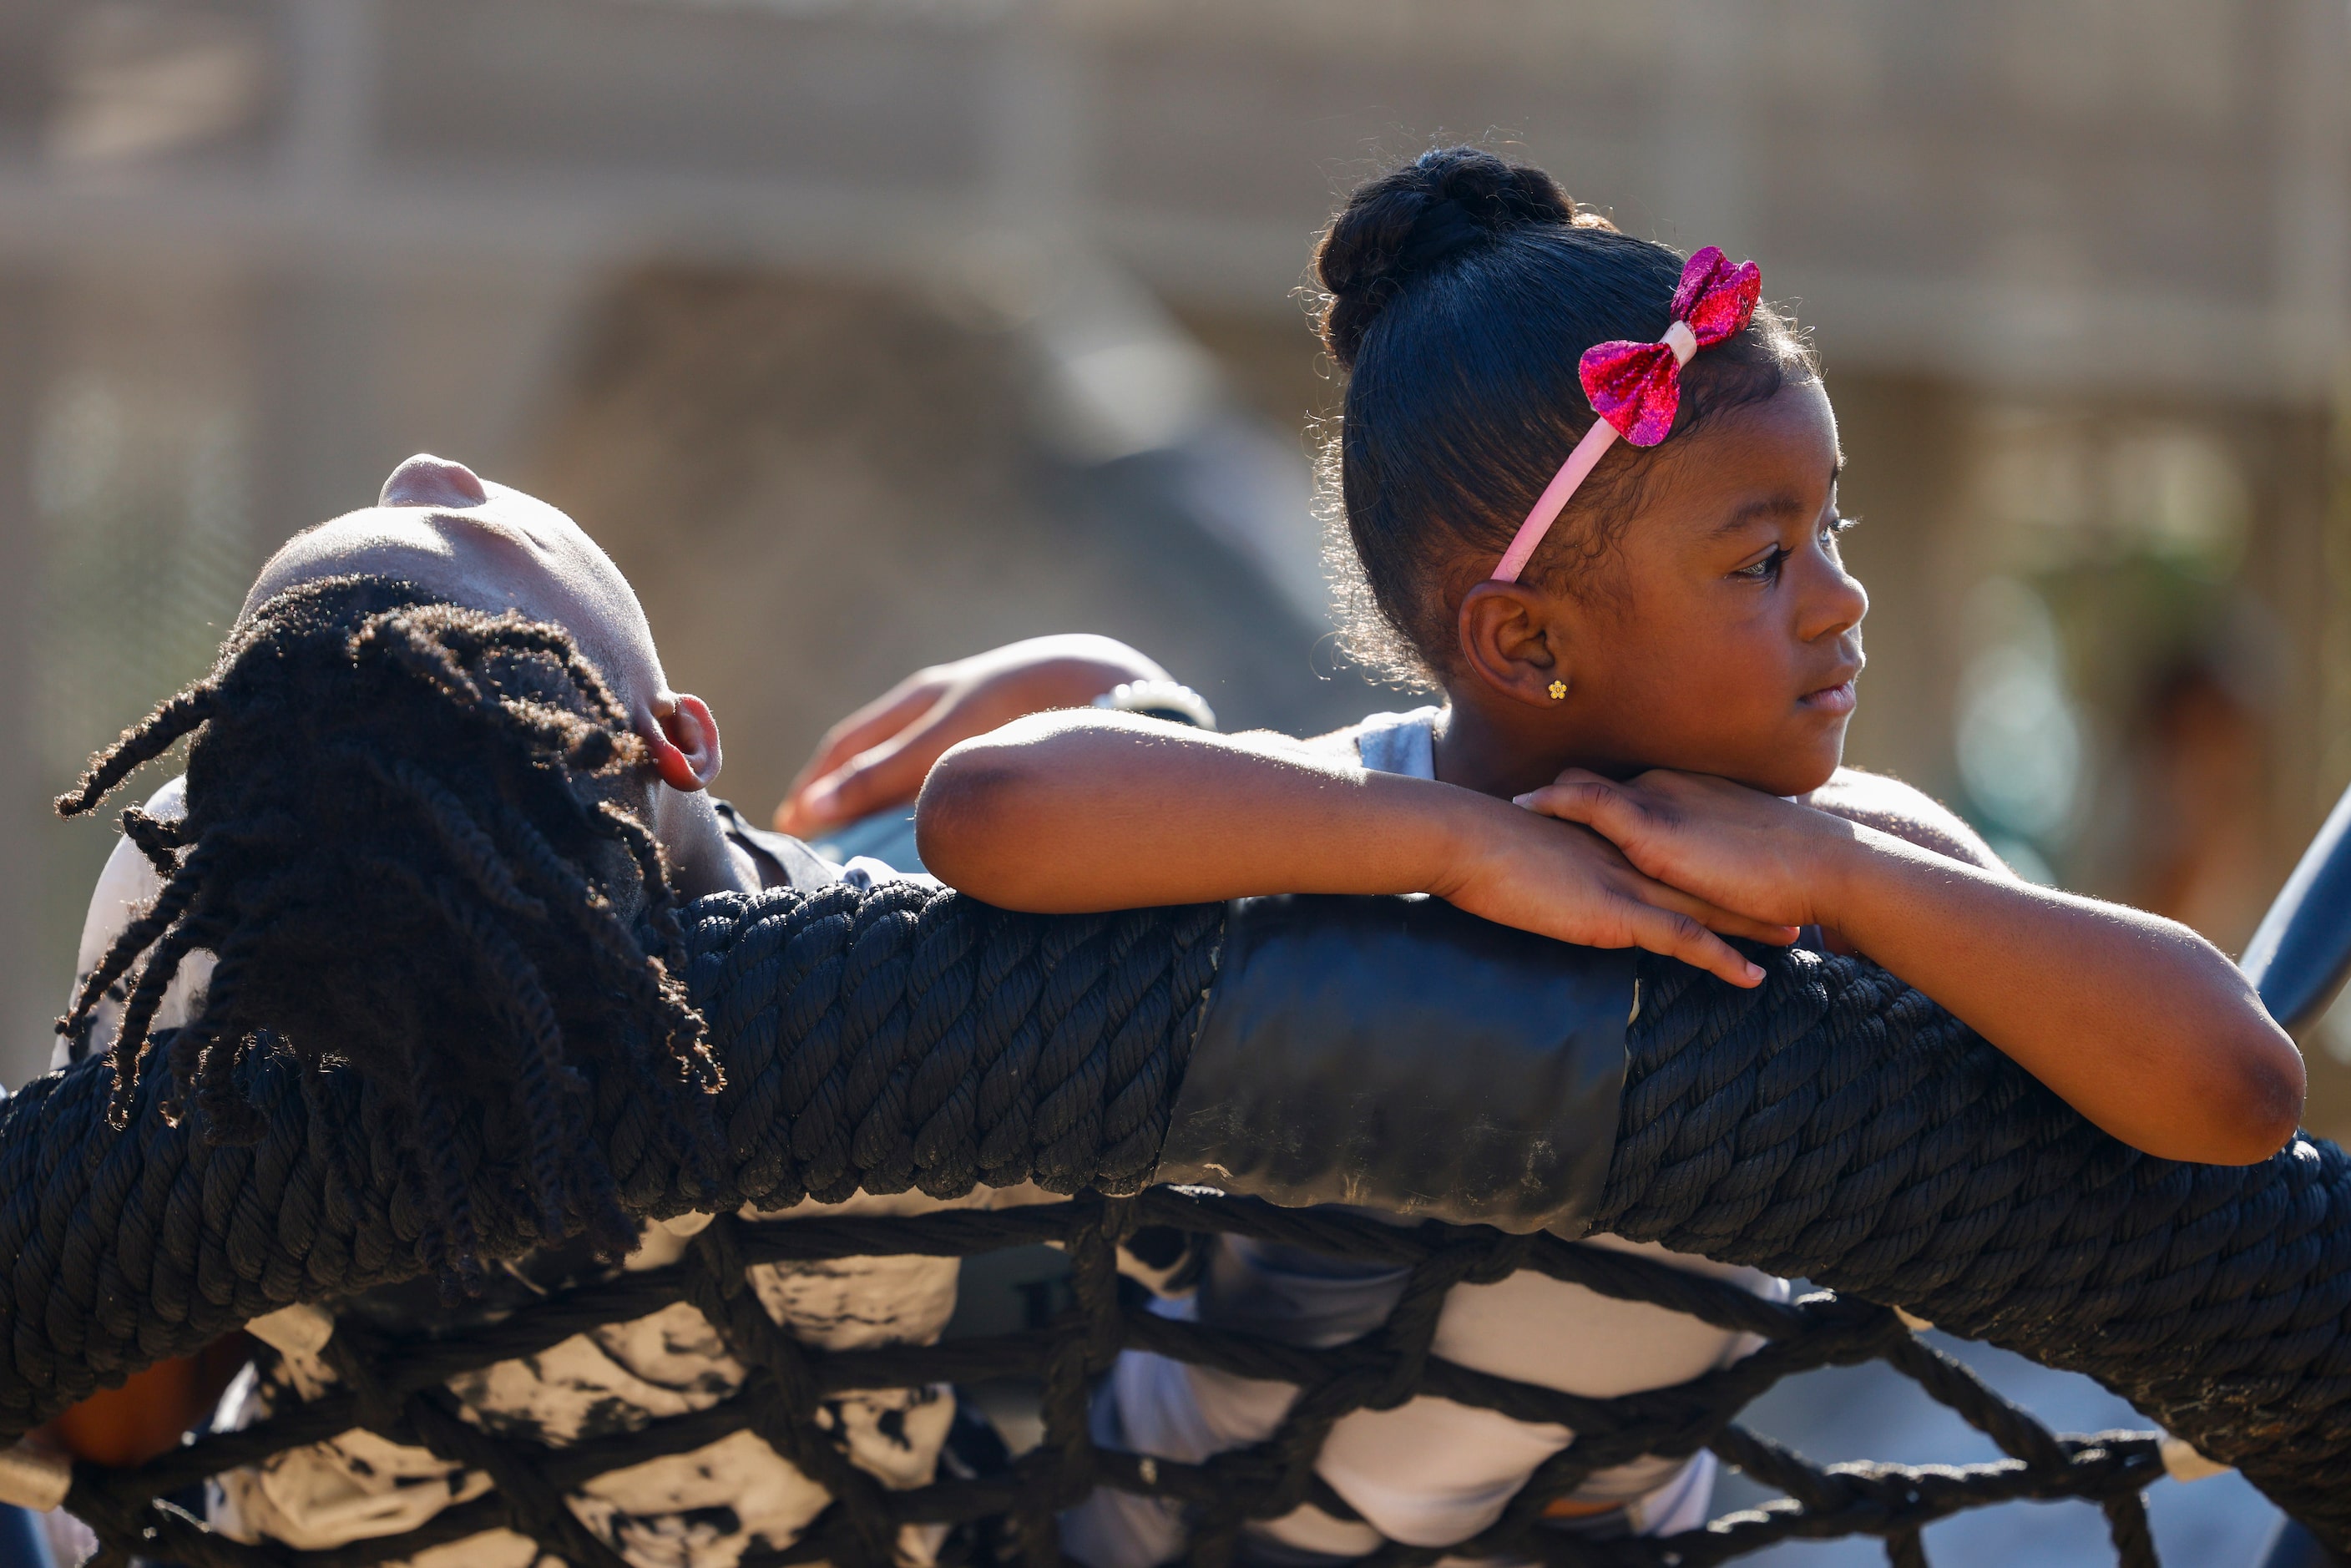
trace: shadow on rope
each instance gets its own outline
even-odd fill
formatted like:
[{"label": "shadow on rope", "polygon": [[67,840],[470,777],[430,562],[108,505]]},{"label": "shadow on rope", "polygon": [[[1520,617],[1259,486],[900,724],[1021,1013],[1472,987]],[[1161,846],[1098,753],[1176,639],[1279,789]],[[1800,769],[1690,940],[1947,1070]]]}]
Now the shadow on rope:
[{"label": "shadow on rope", "polygon": [[[317,1399],[124,1471],[6,1453],[0,1496],[87,1519],[113,1563],[135,1553],[209,1568],[365,1568],[496,1527],[517,1531],[573,1568],[618,1568],[624,1560],[563,1500],[592,1478],[748,1429],[827,1489],[832,1500],[792,1546],[747,1554],[744,1568],[819,1561],[881,1568],[904,1524],[947,1525],[950,1560],[1060,1564],[1054,1515],[1099,1485],[1179,1499],[1191,1512],[1194,1562],[1230,1563],[1243,1522],[1309,1504],[1355,1518],[1312,1467],[1335,1419],[1426,1393],[1576,1433],[1476,1539],[1445,1549],[1388,1543],[1371,1560],[1404,1568],[1455,1552],[1573,1564],[1710,1564],[1782,1539],[1877,1535],[1896,1564],[1924,1563],[1920,1529],[1963,1508],[2066,1496],[2098,1501],[2125,1564],[2156,1562],[2139,1492],[2167,1469],[2161,1433],[2053,1434],[1916,1338],[1898,1312],[2098,1378],[2203,1455],[2237,1468],[2332,1550],[2351,1538],[2351,1160],[2309,1139],[2252,1168],[2187,1166],[2146,1157],[2101,1134],[1947,1014],[1864,961],[1772,953],[1763,988],[1742,993],[1667,960],[1580,955],[1414,901],[1289,900],[1098,916],[1025,917],[904,883],[705,899],[691,912],[689,981],[726,1069],[721,1167],[687,1159],[625,1083],[597,1082],[593,1123],[631,1215],[721,1214],[672,1266],[576,1288],[472,1333],[410,1341],[383,1338],[311,1306],[431,1272],[423,1173],[403,1116],[350,1071],[257,1053],[241,1071],[265,1124],[257,1144],[217,1146],[158,1115],[152,1081],[126,1133],[108,1130],[103,1062],[41,1079],[0,1108],[0,1435],[18,1435],[89,1393],[235,1328],[323,1355],[340,1384]],[[1409,1228],[1262,1201],[1256,1190],[1406,1208],[1430,1190],[1363,1124],[1334,1124],[1219,1193],[1150,1184],[1162,1169],[1208,1161],[1327,1063],[1250,1022],[1280,1018],[1320,977],[1300,967],[1334,924],[1358,942],[1366,918],[1396,934],[1351,1049],[1428,1052],[1383,1019],[1425,1010],[1539,1019],[1563,979],[1622,1006],[1593,966],[1618,965],[1640,1002],[1629,1028],[1551,1023],[1523,1042],[1526,1063],[1573,1048],[1588,1067],[1531,1097],[1610,1157],[1562,1160],[1536,1196],[1478,1194],[1473,1157],[1450,1219]],[[1430,1352],[1445,1290],[1529,1269],[1764,1338],[1757,1354],[1678,1386],[1597,1400],[1475,1372]],[[1073,1304],[1041,1329],[991,1338],[827,1353],[784,1333],[745,1281],[752,1263],[883,1254],[965,1257],[1047,1240],[1070,1250]],[[737,1394],[705,1410],[559,1448],[491,1434],[462,1418],[447,1379],[681,1301],[696,1305],[749,1374]],[[357,1427],[466,1465],[494,1484],[413,1531],[313,1552],[231,1542],[160,1499],[196,1480]],[[1155,1316],[1116,1271],[1117,1245],[1152,1231],[1238,1233],[1409,1268],[1412,1281],[1381,1329],[1319,1351]],[[1817,1466],[1732,1423],[1747,1401],[1790,1372],[1882,1357],[1990,1437],[2007,1458],[1964,1467]],[[1039,1386],[1046,1440],[999,1469],[893,1491],[849,1462],[819,1413],[837,1391],[1008,1377]],[[1268,1441],[1191,1467],[1096,1448],[1085,1416],[1092,1385],[1128,1346],[1301,1387],[1287,1421]],[[1601,1466],[1708,1448],[1787,1497],[1670,1539],[1592,1540],[1545,1526],[1543,1510]],[[484,1256],[515,1256],[542,1242],[512,1132],[475,1113],[454,1140]],[[2320,867],[2263,930],[2322,1007],[2351,947],[2339,810]],[[911,1186],[940,1198],[1031,1180],[1070,1200],[1000,1211],[749,1222],[737,1210]],[[1784,1306],[1640,1258],[1569,1243],[1590,1228],[1829,1285]]]}]

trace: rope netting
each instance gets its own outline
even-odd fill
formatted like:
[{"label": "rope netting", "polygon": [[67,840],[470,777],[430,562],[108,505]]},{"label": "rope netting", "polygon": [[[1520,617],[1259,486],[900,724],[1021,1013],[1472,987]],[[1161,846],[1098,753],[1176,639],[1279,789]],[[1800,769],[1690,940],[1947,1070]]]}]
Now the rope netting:
[{"label": "rope netting", "polygon": [[[1790,1305],[1626,1253],[1476,1227],[1404,1226],[1148,1184],[1230,931],[1220,908],[1026,917],[904,884],[705,900],[691,925],[691,985],[727,1069],[720,1167],[685,1161],[623,1082],[595,1082],[592,1124],[628,1209],[649,1218],[717,1212],[674,1265],[581,1284],[478,1329],[398,1339],[344,1317],[325,1345],[340,1383],[321,1397],[121,1472],[76,1466],[68,1500],[109,1551],[215,1568],[361,1568],[505,1527],[572,1568],[619,1568],[623,1558],[565,1501],[593,1478],[749,1430],[831,1496],[793,1542],[749,1552],[744,1568],[819,1560],[881,1568],[907,1524],[948,1525],[950,1557],[1058,1564],[1054,1516],[1099,1485],[1152,1493],[1185,1505],[1193,1562],[1248,1560],[1247,1524],[1311,1504],[1343,1521],[1358,1517],[1314,1471],[1322,1437],[1343,1415],[1430,1395],[1575,1434],[1476,1539],[1444,1549],[1389,1542],[1372,1560],[1419,1566],[1449,1552],[1569,1564],[1707,1564],[1784,1539],[1876,1534],[1897,1563],[1923,1563],[1920,1529],[1958,1511],[2011,1500],[2085,1498],[2102,1506],[2124,1563],[2155,1561],[2138,1490],[2165,1471],[2155,1432],[2056,1436],[1914,1335],[1890,1305],[2101,1382],[2333,1539],[2351,1509],[2351,1160],[2305,1140],[2258,1167],[2191,1167],[2142,1156],[2104,1136],[1943,1012],[1864,962],[1781,954],[1760,991],[1737,991],[1675,964],[1646,961],[1598,1229],[1831,1287]],[[350,1071],[257,1052],[246,1080],[266,1124],[259,1145],[216,1146],[155,1113],[156,1074],[126,1133],[107,1129],[102,1062],[31,1083],[0,1113],[0,1436],[22,1432],[92,1390],[295,1302],[333,1303],[429,1271],[421,1163],[403,1115]],[[1600,1400],[1502,1379],[1431,1354],[1445,1292],[1526,1270],[1763,1338],[1758,1353],[1679,1386]],[[906,1254],[964,1258],[1047,1241],[1068,1250],[1071,1305],[1030,1333],[831,1352],[797,1341],[763,1311],[744,1270],[758,1264]],[[711,1408],[560,1448],[488,1432],[459,1406],[451,1379],[684,1301],[701,1311],[747,1375]],[[227,1541],[162,1499],[198,1479],[358,1427],[424,1448],[494,1483],[413,1531],[313,1552]],[[1312,1349],[1161,1316],[1117,1267],[1121,1244],[1163,1231],[1256,1238],[1411,1271],[1385,1325],[1344,1345]],[[1988,1436],[2006,1458],[1960,1467],[1815,1466],[1732,1423],[1741,1406],[1789,1373],[1881,1357]],[[997,1469],[893,1491],[851,1460],[826,1410],[847,1391],[1032,1380],[1046,1427],[1042,1446]],[[1095,1448],[1087,1402],[1123,1347],[1299,1387],[1286,1423],[1267,1440],[1191,1467]],[[1605,1540],[1545,1522],[1545,1510],[1600,1468],[1708,1448],[1787,1499],[1678,1538]],[[455,1150],[486,1253],[516,1257],[541,1243],[511,1134],[480,1116],[460,1121]],[[745,1219],[803,1201],[915,1189],[943,1199],[1030,1181],[1071,1201],[991,1211]]]},{"label": "rope netting", "polygon": [[[674,1265],[571,1288],[477,1333],[400,1341],[340,1323],[323,1353],[341,1387],[240,1431],[207,1436],[134,1469],[78,1466],[66,1506],[91,1524],[110,1553],[172,1559],[197,1568],[367,1568],[500,1528],[521,1533],[571,1568],[623,1568],[624,1559],[564,1501],[594,1477],[751,1431],[833,1497],[797,1542],[745,1554],[742,1568],[818,1562],[886,1568],[904,1526],[949,1526],[944,1561],[1062,1563],[1054,1516],[1100,1485],[1179,1500],[1189,1521],[1193,1563],[1232,1563],[1245,1525],[1311,1504],[1343,1521],[1362,1518],[1314,1469],[1322,1440],[1340,1416],[1427,1395],[1573,1431],[1574,1439],[1531,1476],[1490,1528],[1450,1549],[1386,1543],[1370,1562],[1416,1568],[1451,1553],[1563,1565],[1707,1565],[1785,1540],[1878,1535],[1895,1565],[1925,1564],[1921,1529],[1959,1511],[2019,1500],[2088,1499],[2105,1508],[2119,1561],[2132,1568],[2157,1563],[2139,1491],[2166,1472],[2154,1431],[2056,1436],[1915,1334],[1893,1311],[1824,1291],[1785,1304],[1644,1258],[1560,1240],[1429,1222],[1407,1230],[1332,1209],[1292,1210],[1192,1189],[1154,1187],[1136,1197],[908,1217],[713,1221]],[[1614,1298],[1656,1303],[1767,1341],[1753,1355],[1681,1385],[1608,1400],[1511,1381],[1432,1354],[1440,1307],[1453,1285],[1490,1283],[1526,1269]],[[1071,1304],[1040,1329],[932,1344],[827,1351],[800,1343],[771,1321],[745,1281],[747,1267],[889,1253],[960,1257],[1040,1242],[1067,1248]],[[465,1418],[447,1382],[489,1364],[544,1353],[576,1333],[643,1317],[681,1301],[707,1316],[747,1375],[736,1394],[712,1407],[563,1448],[493,1434]],[[234,1542],[159,1499],[214,1475],[358,1427],[488,1476],[492,1489],[409,1531],[311,1552]],[[1117,1271],[1119,1244],[1149,1228],[1234,1234],[1411,1270],[1403,1296],[1382,1329],[1335,1348],[1311,1349],[1153,1313],[1146,1291]],[[1994,1441],[2007,1458],[1964,1466],[1816,1465],[1732,1421],[1742,1407],[1784,1375],[1881,1357]],[[984,1380],[1033,1383],[1045,1430],[1041,1444],[991,1473],[892,1491],[851,1462],[822,1407],[846,1392]],[[1087,1414],[1098,1378],[1126,1347],[1300,1389],[1284,1424],[1266,1441],[1192,1465],[1095,1447]],[[1706,1448],[1785,1497],[1671,1537],[1598,1540],[1546,1526],[1545,1511],[1594,1471],[1649,1454],[1682,1458]]]}]

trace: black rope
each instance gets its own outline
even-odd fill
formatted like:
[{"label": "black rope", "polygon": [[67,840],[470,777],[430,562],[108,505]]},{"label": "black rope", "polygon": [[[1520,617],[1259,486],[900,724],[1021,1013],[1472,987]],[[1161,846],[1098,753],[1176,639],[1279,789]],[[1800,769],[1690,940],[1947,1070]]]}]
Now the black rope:
[{"label": "black rope", "polygon": [[[950,1523],[1031,1563],[1059,1565],[1052,1515],[1102,1484],[1183,1500],[1197,1563],[1229,1562],[1245,1525],[1309,1503],[1353,1517],[1311,1469],[1323,1435],[1342,1415],[1429,1394],[1576,1432],[1466,1552],[1571,1564],[1710,1563],[1780,1540],[1872,1533],[1897,1563],[1924,1562],[1920,1529],[1957,1511],[2014,1499],[2086,1497],[2104,1507],[2122,1562],[2154,1563],[2138,1491],[2163,1472],[2155,1433],[2055,1436],[1912,1335],[1889,1306],[2097,1377],[2339,1543],[2351,1509],[2345,1302],[2351,1293],[2351,1170],[2334,1145],[2308,1143],[2243,1171],[2152,1161],[2106,1139],[1946,1015],[1865,963],[1782,955],[1760,993],[1738,992],[1663,960],[1647,964],[1602,1228],[1836,1287],[1787,1306],[1643,1259],[1536,1236],[1375,1221],[1145,1186],[1214,964],[1219,912],[1196,908],[1081,919],[1018,916],[903,886],[705,901],[691,912],[689,982],[726,1067],[725,1167],[698,1178],[626,1085],[598,1084],[594,1122],[631,1211],[653,1217],[916,1188],[941,1197],[1030,1178],[1076,1201],[1008,1211],[712,1224],[679,1263],[558,1294],[475,1333],[396,1343],[344,1323],[331,1342],[342,1387],[243,1432],[213,1436],[125,1473],[78,1466],[69,1503],[116,1552],[172,1557],[199,1568],[361,1568],[491,1528],[517,1529],[567,1563],[609,1564],[561,1498],[593,1475],[750,1428],[834,1496],[799,1542],[745,1562],[883,1564],[902,1525]],[[248,1067],[269,1128],[253,1148],[209,1147],[142,1108],[126,1134],[103,1132],[104,1077],[80,1068],[35,1084],[0,1113],[2,1418],[18,1431],[78,1396],[292,1300],[323,1300],[425,1272],[416,1162],[350,1074],[297,1075],[266,1058]],[[1682,1385],[1604,1401],[1508,1382],[1431,1354],[1445,1291],[1528,1269],[1766,1338],[1762,1351]],[[488,1437],[454,1416],[446,1378],[683,1300],[710,1317],[748,1376],[720,1406],[618,1437],[553,1449]],[[1070,1249],[1073,1305],[1045,1329],[988,1340],[825,1353],[795,1341],[758,1308],[742,1270],[762,1261],[883,1254],[969,1255],[1042,1239]],[[237,1545],[148,1500],[189,1482],[358,1426],[486,1472],[497,1485],[409,1534],[316,1552]],[[1408,1268],[1412,1278],[1387,1324],[1353,1343],[1312,1351],[1153,1315],[1123,1297],[1113,1261],[1122,1239],[1157,1229],[1232,1232]],[[2007,1458],[1968,1467],[1814,1466],[1730,1422],[1746,1402],[1789,1373],[1880,1356],[1984,1432]],[[1004,1471],[892,1492],[852,1466],[815,1416],[827,1393],[1009,1376],[1039,1385],[1046,1438]],[[1290,1420],[1268,1441],[1192,1466],[1095,1449],[1086,1432],[1088,1390],[1123,1346],[1299,1385]],[[1606,1542],[1545,1526],[1542,1511],[1608,1465],[1710,1448],[1788,1497],[1684,1537]],[[475,1114],[455,1140],[486,1255],[538,1243],[515,1137]],[[1375,1562],[1420,1568],[1444,1552],[1389,1542]]]},{"label": "black rope", "polygon": [[[595,1082],[593,1124],[629,1210],[651,1218],[917,1189],[941,1198],[1032,1180],[1050,1191],[1136,1191],[1147,1181],[1214,967],[1223,913],[1217,905],[1078,917],[1019,916],[934,889],[896,882],[876,889],[709,897],[692,907],[688,980],[724,1048],[728,1083],[716,1106],[726,1157],[714,1182],[626,1074]],[[289,1056],[256,1051],[239,1070],[269,1124],[254,1145],[207,1145],[201,1119],[174,1129],[155,1110],[166,1076],[141,1085],[138,1113],[120,1135],[102,1131],[108,1080],[87,1064],[36,1081],[0,1105],[0,1441],[159,1359],[185,1354],[277,1306],[354,1294],[424,1273],[431,1176],[402,1134],[403,1120],[352,1071],[298,1072]],[[527,1178],[529,1150],[497,1106],[475,1103],[457,1115],[448,1155],[466,1188],[484,1257],[518,1256],[544,1240]]]},{"label": "black rope", "polygon": [[[340,1325],[328,1354],[344,1386],[241,1431],[210,1436],[129,1471],[78,1467],[68,1504],[118,1550],[172,1553],[195,1568],[360,1568],[497,1527],[523,1532],[568,1563],[611,1568],[610,1545],[588,1544],[560,1496],[606,1470],[695,1449],[747,1427],[833,1493],[835,1500],[792,1547],[754,1560],[884,1565],[900,1526],[1013,1520],[1020,1558],[1059,1563],[1051,1517],[1100,1483],[1179,1499],[1193,1510],[1197,1563],[1228,1561],[1243,1524],[1313,1502],[1344,1520],[1357,1517],[1312,1471],[1322,1437],[1341,1416],[1426,1394],[1577,1431],[1576,1441],[1540,1469],[1493,1527],[1454,1549],[1385,1546],[1375,1561],[1419,1568],[1451,1552],[1530,1556],[1559,1564],[1711,1564],[1782,1540],[1876,1533],[1908,1552],[1919,1528],[1960,1511],[2011,1500],[2085,1497],[2136,1522],[2136,1536],[2116,1532],[2125,1564],[2153,1564],[2137,1495],[2164,1471],[2153,1433],[2056,1437],[1911,1333],[1890,1310],[1825,1291],[1787,1305],[1637,1256],[1430,1223],[1414,1229],[1172,1188],[1152,1188],[1131,1199],[1087,1194],[1067,1204],[888,1219],[716,1220],[678,1264],[561,1292],[477,1333],[394,1341]],[[1621,1299],[1660,1301],[1769,1342],[1754,1356],[1674,1387],[1604,1400],[1514,1383],[1431,1354],[1438,1303],[1452,1284],[1492,1281],[1526,1268]],[[1071,1249],[1073,1306],[1043,1329],[995,1338],[828,1353],[797,1343],[755,1306],[742,1272],[754,1264],[867,1255],[877,1246],[961,1257],[1043,1239]],[[563,1449],[489,1435],[455,1418],[445,1381],[683,1299],[703,1307],[747,1372],[741,1388],[719,1406]],[[154,1496],[357,1427],[468,1465],[495,1480],[491,1495],[449,1509],[418,1531],[308,1553],[234,1543],[149,1508]],[[1119,1288],[1111,1259],[1116,1238],[1144,1225],[1232,1233],[1410,1268],[1404,1301],[1383,1331],[1335,1349],[1309,1349],[1152,1314]],[[891,1492],[848,1463],[816,1416],[828,1395],[983,1378],[1024,1377],[1040,1387],[1045,1440],[1001,1475]],[[1786,1375],[1881,1356],[1990,1436],[2011,1458],[1967,1467],[1815,1466],[1730,1422],[1739,1408]],[[1093,1448],[1086,1422],[1092,1381],[1126,1346],[1301,1388],[1285,1427],[1263,1443],[1193,1466]],[[1589,1540],[1543,1528],[1541,1511],[1595,1471],[1647,1454],[1688,1455],[1704,1447],[1790,1495],[1790,1502],[1687,1535],[1635,1542]]]},{"label": "black rope", "polygon": [[2351,1164],[2334,1144],[2304,1137],[2260,1166],[2186,1165],[2147,1156],[2098,1132],[2021,1069],[1926,999],[1872,965],[1798,955],[1784,959],[1761,992],[1737,991],[1675,964],[1644,965],[1644,1014],[1633,1031],[1618,1144],[1596,1226],[1630,1238],[1827,1284],[2099,1381],[2216,1461],[2232,1466],[2338,1550],[2351,1544]]}]

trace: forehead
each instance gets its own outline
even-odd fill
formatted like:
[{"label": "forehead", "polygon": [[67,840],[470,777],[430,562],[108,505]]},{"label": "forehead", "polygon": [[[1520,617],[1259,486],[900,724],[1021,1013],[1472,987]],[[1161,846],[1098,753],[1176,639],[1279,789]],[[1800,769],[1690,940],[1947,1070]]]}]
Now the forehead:
[{"label": "forehead", "polygon": [[663,683],[649,629],[632,591],[615,565],[571,519],[544,503],[494,485],[486,506],[462,509],[381,506],[345,515],[297,534],[266,563],[246,599],[245,612],[279,592],[318,579],[351,574],[401,577],[451,602],[491,612],[511,611],[565,627],[626,702],[648,701]]},{"label": "forehead", "polygon": [[1768,399],[1723,410],[1700,428],[1668,442],[1644,487],[1639,505],[1642,520],[1667,525],[1666,531],[1681,539],[1709,537],[1750,517],[1778,520],[1771,514],[1814,513],[1827,501],[1842,461],[1833,409],[1823,386],[1816,381],[1785,386]]}]

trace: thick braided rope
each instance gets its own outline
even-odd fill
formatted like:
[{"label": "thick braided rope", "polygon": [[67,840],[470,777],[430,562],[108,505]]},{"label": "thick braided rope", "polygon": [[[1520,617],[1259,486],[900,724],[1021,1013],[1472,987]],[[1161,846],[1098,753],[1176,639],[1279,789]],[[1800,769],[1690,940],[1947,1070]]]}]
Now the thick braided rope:
[{"label": "thick braided rope", "polygon": [[[1031,1180],[1051,1191],[1136,1191],[1149,1177],[1214,967],[1223,923],[1221,905],[1061,918],[1012,915],[943,891],[896,882],[867,893],[847,888],[705,898],[691,909],[688,982],[713,1025],[730,1083],[715,1106],[726,1145],[722,1169],[700,1171],[690,1145],[623,1082],[598,1082],[593,1123],[629,1210],[651,1218],[916,1187],[937,1197]],[[0,1106],[0,1440],[16,1436],[83,1396],[290,1302],[346,1294],[423,1275],[427,1181],[404,1116],[348,1071],[304,1076],[284,1056],[265,1056],[246,1071],[267,1131],[253,1147],[211,1146],[157,1112],[168,1075],[150,1074],[130,1129],[116,1135],[104,1124],[109,1078],[100,1060],[37,1081]],[[520,1175],[528,1151],[477,1104],[458,1123],[455,1155],[486,1255],[517,1255],[541,1241]]]},{"label": "thick braided rope", "polygon": [[2351,1547],[2351,1161],[2334,1144],[2304,1138],[2259,1166],[2192,1166],[2145,1156],[2099,1132],[1979,1037],[1875,966],[1798,952],[1776,960],[1769,985],[1740,992],[1674,963],[1645,961],[1616,1147],[1595,1228],[1819,1283],[1908,1311],[1948,1330],[2093,1376],[2213,1459],[2231,1465],[2337,1549]]},{"label": "thick braided rope", "polygon": [[[2345,1157],[2309,1143],[2248,1171],[2182,1166],[2138,1156],[2089,1128],[1998,1053],[1868,965],[1797,954],[1778,957],[1761,993],[1737,993],[1665,961],[1646,963],[1615,1157],[1598,1224],[1619,1233],[1827,1282],[2101,1378],[2338,1542],[2344,1537],[2344,1313],[2351,1261]],[[600,1102],[595,1121],[632,1207],[651,1215],[914,1186],[946,1197],[986,1178],[1132,1189],[1145,1179],[1214,958],[1217,911],[1162,911],[1090,921],[1029,920],[912,889],[706,903],[695,911],[692,979],[735,1081],[720,1107],[728,1161],[708,1189],[643,1107],[618,1091]],[[277,1305],[419,1274],[417,1184],[392,1118],[340,1074],[300,1091],[279,1063],[256,1067],[270,1133],[255,1150],[205,1150],[147,1113],[123,1138],[103,1135],[88,1070],[43,1082],[0,1114],[11,1359],[0,1404],[17,1421]],[[458,1141],[487,1246],[519,1249],[535,1240],[486,1130],[469,1122]],[[1311,1404],[1308,1430],[1340,1409],[1401,1399],[1430,1366],[1425,1348]],[[1120,1338],[1105,1318],[1048,1366],[1049,1394],[1067,1405]],[[1718,1396],[1683,1429],[1774,1478],[1803,1474],[1756,1438],[1705,1436],[1727,1415]],[[2098,1484],[2125,1537],[2144,1444]],[[861,1232],[860,1250],[921,1249],[913,1221]],[[1877,1516],[1913,1534],[1924,1504],[1907,1479]],[[1071,1435],[1050,1504],[1096,1462]],[[1899,1358],[1884,1316],[1840,1340]],[[1562,1458],[1528,1495],[1538,1505],[1583,1458]],[[1081,1225],[1068,1235],[1101,1275],[1102,1238]],[[2000,1484],[2049,1485],[2054,1454]],[[1293,1462],[1271,1499],[1314,1495]],[[1523,1244],[1475,1265],[1482,1272],[1527,1261]],[[1426,1310],[1447,1278],[1441,1268],[1411,1298]],[[1024,1540],[1038,1540],[1042,1503],[1022,1508]],[[731,1314],[723,1287],[705,1311]]]}]

